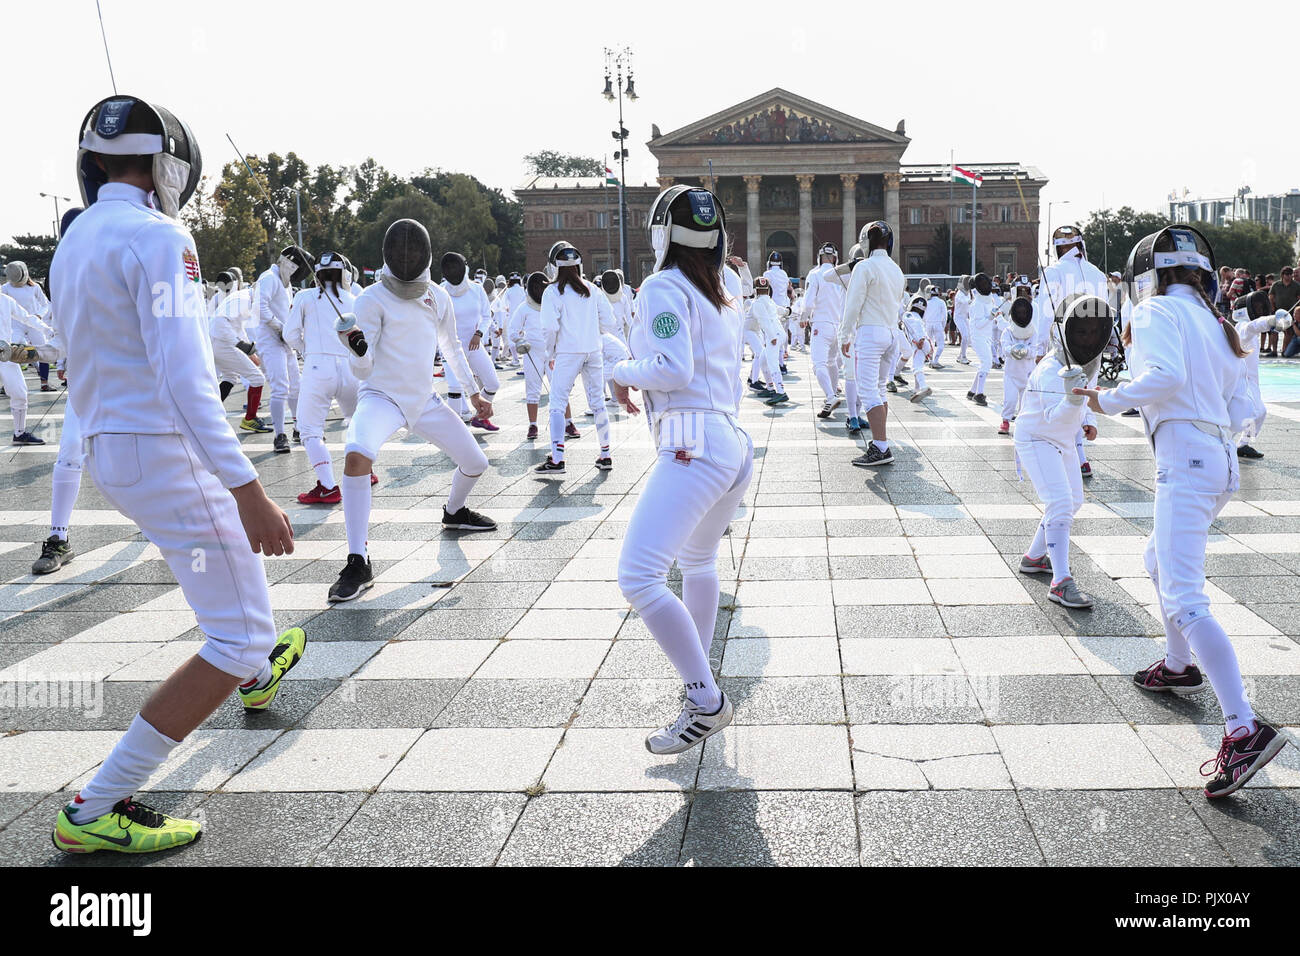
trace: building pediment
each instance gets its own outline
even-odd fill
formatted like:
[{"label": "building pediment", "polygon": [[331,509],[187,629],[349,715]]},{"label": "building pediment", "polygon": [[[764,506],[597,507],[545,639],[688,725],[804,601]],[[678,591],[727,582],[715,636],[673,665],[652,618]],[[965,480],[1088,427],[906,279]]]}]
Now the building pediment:
[{"label": "building pediment", "polygon": [[749,100],[651,140],[648,145],[653,152],[663,148],[709,145],[732,146],[765,145],[788,143],[811,145],[819,143],[871,143],[905,147],[910,141],[901,128],[892,132],[777,87]]}]

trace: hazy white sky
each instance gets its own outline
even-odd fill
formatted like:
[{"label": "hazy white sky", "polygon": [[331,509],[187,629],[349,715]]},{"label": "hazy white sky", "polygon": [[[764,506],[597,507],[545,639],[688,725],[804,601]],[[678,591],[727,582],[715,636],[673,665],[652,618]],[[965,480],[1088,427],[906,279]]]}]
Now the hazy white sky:
[{"label": "hazy white sky", "polygon": [[[355,163],[370,155],[399,174],[430,166],[469,173],[506,190],[522,181],[524,154],[543,147],[604,157],[612,151],[617,109],[602,98],[603,46],[632,45],[639,101],[627,105],[625,121],[632,134],[628,182],[653,181],[656,166],[644,146],[654,122],[665,132],[777,86],[890,129],[903,117],[911,140],[904,163],[946,162],[953,148],[958,164],[1014,160],[1038,166],[1051,181],[1043,201],[1071,201],[1053,212],[1053,220],[1080,219],[1103,203],[1159,210],[1171,188],[1206,197],[1228,195],[1245,183],[1261,194],[1300,186],[1300,126],[1294,117],[1295,7],[1281,2],[1071,2],[790,4],[610,3],[605,4],[341,2],[101,0],[119,90],[163,103],[192,125],[211,173],[233,158],[226,132],[248,153],[295,150],[310,163]],[[0,159],[1,237],[49,230],[54,206],[40,191],[78,198],[74,161],[78,123],[91,104],[112,92],[93,0],[47,0],[6,9],[3,67],[10,131]],[[291,109],[282,100],[290,88],[301,94]],[[25,88],[43,90],[20,106]]]}]

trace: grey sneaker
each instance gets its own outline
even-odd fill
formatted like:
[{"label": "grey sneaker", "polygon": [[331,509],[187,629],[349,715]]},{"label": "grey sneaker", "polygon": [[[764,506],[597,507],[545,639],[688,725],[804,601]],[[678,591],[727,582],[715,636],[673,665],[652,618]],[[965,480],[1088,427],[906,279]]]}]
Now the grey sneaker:
[{"label": "grey sneaker", "polygon": [[32,567],[32,573],[38,575],[51,573],[59,569],[65,564],[72,560],[75,554],[67,539],[60,539],[56,535],[52,535],[42,543],[41,555],[34,563]]},{"label": "grey sneaker", "polygon": [[919,403],[932,394],[932,388],[927,387],[918,392],[914,393],[910,398],[911,403]]},{"label": "grey sneaker", "polygon": [[1033,558],[1027,555],[1022,555],[1019,567],[1020,573],[1025,574],[1051,573],[1052,569],[1050,558],[1045,554],[1037,558]]},{"label": "grey sneaker", "polygon": [[1065,607],[1075,609],[1084,609],[1091,608],[1094,603],[1092,598],[1079,590],[1071,576],[1052,586],[1049,592],[1049,599]]},{"label": "grey sneaker", "polygon": [[688,699],[677,719],[670,725],[659,729],[648,735],[645,742],[647,750],[656,755],[676,754],[688,750],[731,723],[734,713],[732,702],[726,694],[721,692],[721,704],[715,712],[708,714]]},{"label": "grey sneaker", "polygon": [[866,454],[852,460],[851,464],[861,467],[871,467],[879,465],[893,463],[892,449],[881,451],[874,442],[869,442]]}]

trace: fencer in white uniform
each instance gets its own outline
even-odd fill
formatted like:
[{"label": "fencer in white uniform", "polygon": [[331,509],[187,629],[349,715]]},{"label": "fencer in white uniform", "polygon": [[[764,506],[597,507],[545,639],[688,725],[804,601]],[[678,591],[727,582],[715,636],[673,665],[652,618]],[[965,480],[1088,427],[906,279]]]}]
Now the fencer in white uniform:
[{"label": "fencer in white uniform", "polygon": [[[724,214],[712,194],[701,188],[678,185],[662,191],[651,206],[649,222],[656,269],[643,283],[629,349],[634,357],[614,366],[619,401],[627,400],[629,387],[641,390],[657,457],[629,521],[619,559],[618,586],[676,669],[685,686],[686,700],[678,719],[648,735],[645,746],[654,754],[681,753],[727,726],[733,717],[733,704],[717,684],[708,658],[721,594],[716,565],[718,546],[745,495],[753,470],[753,443],[738,421],[742,340],[740,315],[723,266],[726,238]],[[683,578],[681,600],[669,589],[666,577],[675,560]]]},{"label": "fencer in white uniform", "polygon": [[808,274],[806,284],[807,290],[803,298],[803,317],[810,328],[812,369],[824,396],[824,404],[817,417],[828,420],[834,411],[843,401],[839,394],[839,371],[840,353],[837,343],[837,331],[842,314],[846,289],[834,274],[840,258],[835,243],[826,242],[819,251],[819,265]]},{"label": "fencer in white uniform", "polygon": [[[850,436],[858,434],[865,425],[862,419],[863,411],[856,378],[856,360],[853,341],[849,341],[849,349],[845,352],[839,337],[839,321],[837,321],[836,338],[836,348],[840,358],[844,363],[844,381],[845,399],[847,407],[846,430]],[[846,261],[835,268],[835,276],[847,294],[852,272],[856,266],[865,260],[865,255],[859,242],[850,247]]]},{"label": "fencer in white uniform", "polygon": [[897,350],[895,336],[898,320],[897,304],[906,286],[905,276],[892,258],[893,229],[882,220],[865,224],[859,235],[859,242],[867,256],[852,269],[838,336],[842,354],[848,356],[852,347],[858,389],[872,435],[865,454],[853,460],[854,465],[871,466],[892,463],[893,457],[887,437],[887,395],[885,384],[892,374],[892,362]]},{"label": "fencer in white uniform", "polygon": [[773,298],[772,286],[766,276],[761,276],[755,282],[755,296],[750,308],[750,321],[757,325],[762,349],[762,366],[767,388],[756,392],[756,396],[772,407],[789,401],[784,385],[781,355],[785,340],[785,329],[781,321],[780,310]]},{"label": "fencer in white uniform", "polygon": [[[521,361],[525,379],[525,399],[529,423],[526,439],[535,440],[538,436],[537,415],[542,392],[549,374],[551,357],[548,343],[541,316],[542,299],[549,282],[542,272],[531,273],[524,284],[525,294],[523,302],[511,311],[509,334]],[[570,411],[567,404],[565,410],[566,421],[571,429]]]},{"label": "fencer in white uniform", "polygon": [[252,291],[243,287],[238,270],[233,267],[218,274],[215,281],[217,292],[209,305],[208,326],[221,399],[223,403],[238,381],[248,382],[244,416],[239,425],[241,430],[253,433],[265,433],[273,431],[257,415],[266,382],[254,344],[246,327],[253,310]]},{"label": "fencer in white uniform", "polygon": [[296,496],[300,504],[339,504],[343,495],[335,479],[331,457],[324,440],[325,422],[333,402],[337,401],[344,418],[349,420],[356,410],[358,383],[350,364],[350,351],[337,335],[336,326],[341,314],[353,313],[355,299],[347,282],[343,258],[339,253],[327,252],[314,264],[315,287],[301,290],[294,298],[283,332],[284,341],[304,357],[300,393],[295,418],[306,454],[317,479],[315,487]]},{"label": "fencer in white uniform", "polygon": [[[50,303],[44,291],[38,283],[30,277],[26,263],[15,259],[6,264],[5,271],[7,282],[0,286],[0,294],[9,295],[29,314],[47,323],[50,307]],[[38,366],[42,392],[54,390],[48,382],[49,363],[41,361]],[[34,340],[28,344],[38,345]]]},{"label": "fencer in white uniform", "polygon": [[448,252],[442,257],[440,265],[442,275],[441,288],[448,293],[455,312],[456,330],[474,379],[462,383],[454,365],[444,365],[449,399],[462,418],[471,426],[492,432],[500,429],[487,418],[472,413],[466,395],[478,391],[490,405],[500,387],[494,364],[486,348],[492,320],[491,305],[481,280],[471,281],[467,278],[467,268],[464,256],[456,252]]},{"label": "fencer in white uniform", "polygon": [[970,341],[969,314],[971,303],[971,276],[964,275],[959,278],[959,283],[954,295],[952,307],[953,320],[961,339],[959,355],[957,359],[958,364],[969,365],[970,361],[967,355]]},{"label": "fencer in white uniform", "polygon": [[[457,322],[450,296],[441,286],[430,283],[431,247],[426,229],[413,219],[400,219],[388,226],[383,243],[384,264],[380,279],[353,301],[355,326],[337,331],[350,353],[349,362],[359,382],[356,408],[346,433],[344,474],[341,483],[348,550],[346,564],[327,596],[330,602],[350,601],[374,584],[367,544],[372,498],[372,469],[384,442],[403,427],[445,452],[456,465],[442,517],[443,529],[487,532],[496,528],[495,521],[467,507],[468,494],[488,466],[488,459],[458,413],[432,389],[435,356],[440,349],[449,372],[462,382],[475,382],[457,336]],[[493,412],[490,404],[476,391],[468,397],[479,415],[486,418]]]},{"label": "fencer in white uniform", "polygon": [[987,406],[987,401],[984,392],[988,375],[993,365],[992,348],[992,338],[995,321],[994,313],[1000,306],[1000,298],[995,295],[990,277],[984,273],[980,273],[972,278],[973,295],[968,317],[968,325],[970,330],[971,346],[976,355],[977,369],[972,385],[966,397],[980,406]]},{"label": "fencer in white uniform", "polygon": [[[1034,538],[1021,560],[1020,571],[1026,574],[1051,573],[1050,600],[1068,608],[1081,609],[1093,606],[1093,599],[1078,589],[1070,572],[1069,559],[1070,533],[1074,517],[1083,504],[1082,477],[1075,465],[1073,452],[1074,436],[1081,428],[1096,436],[1095,419],[1083,396],[1074,394],[1074,387],[1094,387],[1101,354],[1109,339],[1113,317],[1105,300],[1090,295],[1074,295],[1061,304],[1061,325],[1054,325],[1054,352],[1035,365],[1026,357],[1032,368],[1016,423],[1015,449],[1018,474],[1027,473],[1045,510]],[[1014,340],[1019,348],[1025,348],[1022,340]]]},{"label": "fencer in white uniform", "polygon": [[[28,312],[20,303],[8,295],[0,292],[0,347],[29,345],[54,357],[53,361],[57,361],[57,348],[50,345],[53,331],[41,318]],[[32,360],[29,351],[19,348],[12,353],[13,357],[0,362],[0,381],[9,399],[13,425],[12,444],[17,445],[42,445],[44,441],[31,433],[26,427],[27,411],[29,406],[28,389],[21,365]],[[43,362],[49,362],[50,358],[38,358]]]},{"label": "fencer in white uniform", "polygon": [[601,326],[610,324],[612,314],[608,299],[582,277],[580,256],[576,248],[565,242],[559,249],[553,247],[549,262],[556,269],[556,279],[544,292],[542,302],[542,323],[550,356],[551,395],[549,407],[551,454],[535,471],[553,477],[562,477],[565,470],[566,407],[575,381],[581,376],[586,399],[594,414],[600,449],[595,464],[598,470],[611,471],[609,418],[603,398],[604,380],[602,361]]},{"label": "fencer in white uniform", "polygon": [[181,742],[237,688],[245,710],[264,710],[279,691],[281,679],[305,651],[305,633],[293,627],[277,640],[262,555],[293,552],[293,535],[287,516],[268,498],[222,411],[209,343],[200,267],[192,235],[176,216],[200,182],[199,153],[187,126],[165,109],[131,97],[113,96],[94,106],[83,121],[77,167],[86,210],[57,247],[51,266],[52,293],[68,348],[69,399],[81,423],[87,469],[99,492],[161,551],[204,635],[199,650],[156,689],[109,755],[56,821],[53,837],[57,848],[73,854],[100,850],[153,851],[188,843],[199,837],[199,823],[171,818],[138,802],[133,795]]},{"label": "fencer in white uniform", "polygon": [[946,337],[945,333],[948,316],[947,307],[937,285],[932,284],[927,291],[924,316],[925,331],[933,346],[929,366],[934,369],[944,369],[939,360],[945,347]]},{"label": "fencer in white uniform", "polygon": [[790,280],[788,273],[784,270],[782,256],[778,253],[774,252],[769,255],[766,271],[762,274],[770,282],[772,289],[772,297],[779,309],[788,308],[791,303]]},{"label": "fencer in white uniform", "polygon": [[312,274],[311,258],[306,251],[296,246],[288,246],[283,249],[276,263],[258,277],[254,295],[257,324],[254,329],[254,337],[264,372],[271,388],[270,409],[274,433],[273,450],[278,453],[290,453],[290,444],[286,432],[286,409],[296,408],[299,396],[300,374],[297,358],[282,337],[283,326],[288,319],[290,304],[289,291],[291,284],[302,285]]},{"label": "fencer in white uniform", "polygon": [[933,341],[927,336],[926,315],[929,306],[923,296],[916,296],[909,309],[901,318],[902,327],[901,332],[911,355],[912,364],[915,371],[915,386],[913,394],[910,398],[910,402],[917,403],[932,395],[932,389],[927,386],[924,369],[934,351]]},{"label": "fencer in white uniform", "polygon": [[1204,795],[1213,799],[1235,792],[1282,749],[1286,740],[1254,714],[1244,686],[1237,657],[1229,636],[1216,618],[1205,588],[1205,555],[1211,525],[1239,488],[1240,476],[1233,436],[1253,415],[1242,350],[1233,324],[1219,317],[1212,307],[1217,277],[1210,243],[1195,228],[1177,223],[1140,240],[1130,254],[1125,277],[1134,306],[1129,326],[1131,379],[1107,390],[1084,389],[1093,410],[1111,415],[1136,406],[1155,451],[1155,495],[1152,531],[1143,557],[1157,594],[1167,642],[1165,658],[1134,675],[1134,683],[1146,692],[1199,693],[1208,679],[1222,709],[1225,733]]},{"label": "fencer in white uniform", "polygon": [[1011,421],[1016,419],[1024,391],[1036,363],[1035,339],[1038,322],[1035,305],[1027,288],[1022,288],[1007,309],[1007,323],[1000,336],[1004,354],[1003,397],[1001,408],[1002,420],[998,429],[998,434],[1009,435]]},{"label": "fencer in white uniform", "polygon": [[1249,354],[1244,358],[1247,388],[1254,411],[1249,422],[1239,435],[1237,453],[1239,458],[1258,459],[1265,457],[1251,443],[1261,432],[1267,413],[1261,392],[1259,374],[1259,356],[1262,334],[1269,332],[1286,331],[1293,323],[1293,317],[1285,310],[1273,311],[1267,290],[1257,290],[1234,300],[1232,316],[1241,345]]}]

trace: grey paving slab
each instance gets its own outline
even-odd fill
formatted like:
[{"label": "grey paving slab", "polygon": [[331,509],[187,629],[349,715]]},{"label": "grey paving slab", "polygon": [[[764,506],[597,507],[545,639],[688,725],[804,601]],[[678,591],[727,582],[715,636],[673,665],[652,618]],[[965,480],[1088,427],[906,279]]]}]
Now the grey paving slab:
[{"label": "grey paving slab", "polygon": [[372,680],[349,679],[342,681],[297,724],[306,728],[430,728],[463,684],[461,679],[428,679]]},{"label": "grey paving slab", "polygon": [[691,804],[684,795],[664,793],[546,793],[528,801],[499,859],[501,865],[544,866],[674,866],[678,861]]},{"label": "grey paving slab", "polygon": [[856,864],[857,838],[852,795],[847,793],[820,793],[804,791],[741,791],[720,793],[699,792],[693,800],[681,850],[681,862],[692,866],[847,866]]},{"label": "grey paving slab", "polygon": [[1043,857],[1016,794],[1007,792],[958,791],[868,792],[856,797],[863,866],[1018,866],[1042,864]]},{"label": "grey paving slab", "polygon": [[[494,863],[519,816],[526,799],[522,794],[490,793],[378,793],[371,796],[314,859],[316,865],[378,866],[484,866]],[[394,821],[401,821],[403,839],[393,840]]]}]

